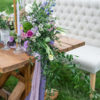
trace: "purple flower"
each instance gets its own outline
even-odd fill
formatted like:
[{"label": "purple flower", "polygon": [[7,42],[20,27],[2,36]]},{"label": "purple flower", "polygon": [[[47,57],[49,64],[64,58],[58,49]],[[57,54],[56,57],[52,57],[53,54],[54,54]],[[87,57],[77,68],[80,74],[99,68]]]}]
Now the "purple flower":
[{"label": "purple flower", "polygon": [[38,31],[38,27],[36,26],[35,25],[35,30]]},{"label": "purple flower", "polygon": [[48,9],[45,10],[45,11],[48,16],[50,13]]},{"label": "purple flower", "polygon": [[52,8],[51,11],[52,12],[53,12]]},{"label": "purple flower", "polygon": [[27,33],[27,37],[29,37],[29,38],[33,36],[35,33],[31,30],[30,29]]},{"label": "purple flower", "polygon": [[10,36],[9,42],[13,42],[14,41],[14,37],[12,36]]},{"label": "purple flower", "polygon": [[50,45],[54,45],[54,41],[52,39],[49,43]]},{"label": "purple flower", "polygon": [[50,24],[53,25],[56,23],[53,21],[51,21]]},{"label": "purple flower", "polygon": [[28,40],[24,42],[24,48],[27,49],[28,47]]},{"label": "purple flower", "polygon": [[31,29],[34,34],[35,35],[38,30],[38,28],[39,27],[35,26],[36,27]]},{"label": "purple flower", "polygon": [[43,8],[49,3],[47,2],[43,2],[40,7]]},{"label": "purple flower", "polygon": [[27,20],[30,22],[32,19],[30,16],[26,16]]}]

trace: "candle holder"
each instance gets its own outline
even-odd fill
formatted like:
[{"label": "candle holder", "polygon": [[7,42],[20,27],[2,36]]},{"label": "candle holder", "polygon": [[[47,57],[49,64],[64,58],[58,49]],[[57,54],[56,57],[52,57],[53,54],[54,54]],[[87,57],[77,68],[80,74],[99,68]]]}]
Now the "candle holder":
[{"label": "candle holder", "polygon": [[17,43],[16,48],[14,52],[16,54],[20,54],[24,52],[21,46],[21,37],[20,36],[16,36],[18,37],[18,45]]}]

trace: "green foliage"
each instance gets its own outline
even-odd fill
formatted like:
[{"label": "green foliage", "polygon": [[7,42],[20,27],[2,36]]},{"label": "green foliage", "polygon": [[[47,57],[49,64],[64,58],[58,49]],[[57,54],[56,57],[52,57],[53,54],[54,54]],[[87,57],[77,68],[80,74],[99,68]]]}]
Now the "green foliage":
[{"label": "green foliage", "polygon": [[5,12],[9,14],[13,13],[13,9],[12,4],[13,6],[13,0],[0,0],[0,12],[7,11]]},{"label": "green foliage", "polygon": [[10,34],[10,36],[14,37],[14,41],[15,40],[17,39],[17,34],[13,31],[11,31]]},{"label": "green foliage", "polygon": [[1,15],[0,18],[0,29],[7,29],[7,27],[8,29],[7,24],[5,20],[4,21]]},{"label": "green foliage", "polygon": [[23,25],[24,32],[26,32],[32,28],[33,27],[31,23],[27,22],[24,22]]}]

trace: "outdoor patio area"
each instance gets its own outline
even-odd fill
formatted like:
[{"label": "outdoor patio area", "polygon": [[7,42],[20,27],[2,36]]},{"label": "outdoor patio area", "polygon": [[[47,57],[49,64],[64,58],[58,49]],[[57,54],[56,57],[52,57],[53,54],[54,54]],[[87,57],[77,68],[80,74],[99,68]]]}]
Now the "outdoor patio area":
[{"label": "outdoor patio area", "polygon": [[98,0],[0,0],[0,100],[100,100],[100,1]]}]

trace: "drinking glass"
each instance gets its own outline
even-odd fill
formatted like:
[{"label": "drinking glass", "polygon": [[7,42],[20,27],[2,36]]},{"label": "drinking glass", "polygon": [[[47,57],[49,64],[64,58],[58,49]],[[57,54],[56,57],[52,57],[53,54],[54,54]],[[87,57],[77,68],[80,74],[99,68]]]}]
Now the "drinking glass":
[{"label": "drinking glass", "polygon": [[21,36],[17,36],[18,42],[16,46],[16,49],[14,51],[15,54],[20,54],[24,52],[21,46]]},{"label": "drinking glass", "polygon": [[5,50],[9,50],[10,49],[7,44],[9,40],[9,36],[10,30],[8,28],[7,30],[3,30],[2,34],[1,35],[1,39],[4,43],[4,47],[1,49]]}]

